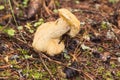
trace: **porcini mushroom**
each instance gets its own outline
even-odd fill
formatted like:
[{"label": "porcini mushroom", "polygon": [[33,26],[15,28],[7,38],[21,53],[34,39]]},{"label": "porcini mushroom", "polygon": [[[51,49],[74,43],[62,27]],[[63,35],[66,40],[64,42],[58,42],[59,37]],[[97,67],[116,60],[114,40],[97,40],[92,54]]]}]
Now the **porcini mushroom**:
[{"label": "porcini mushroom", "polygon": [[58,10],[59,12],[59,16],[65,20],[70,26],[71,29],[70,30],[69,34],[71,37],[75,37],[77,35],[80,30],[80,22],[76,17],[76,16],[71,13],[71,12],[66,9],[62,8],[64,9],[60,9]]},{"label": "porcini mushroom", "polygon": [[79,32],[80,28],[80,23],[78,19],[69,11],[66,9],[60,9],[58,10],[59,14],[60,18],[59,18],[55,21],[51,22],[47,22],[38,27],[38,28],[34,36],[33,42],[32,45],[35,50],[35,51],[40,52],[44,52],[51,56],[53,56],[57,54],[59,54],[63,51],[65,47],[64,42],[60,42],[60,37],[64,34],[68,32],[69,30],[71,31],[67,34],[70,35],[72,37],[77,36],[75,35]]}]

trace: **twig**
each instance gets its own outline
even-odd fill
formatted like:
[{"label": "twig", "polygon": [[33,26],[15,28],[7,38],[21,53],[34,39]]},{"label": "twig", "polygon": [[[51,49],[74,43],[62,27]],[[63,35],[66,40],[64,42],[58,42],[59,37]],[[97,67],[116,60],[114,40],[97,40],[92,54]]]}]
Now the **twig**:
[{"label": "twig", "polygon": [[56,80],[53,76],[51,72],[46,65],[44,59],[43,61],[42,56],[40,52],[39,55],[41,61],[45,68],[46,69],[53,80]]},{"label": "twig", "polygon": [[0,30],[0,33],[2,33],[7,26],[8,28],[8,26],[11,22],[11,18],[9,18],[9,20],[7,24]]},{"label": "twig", "polygon": [[2,65],[4,66],[0,66],[0,69],[3,69],[10,68],[11,65]]},{"label": "twig", "polygon": [[12,7],[11,2],[12,1],[8,0],[10,7],[12,15],[16,25],[18,25],[15,17],[14,12]]},{"label": "twig", "polygon": [[0,22],[4,21],[2,20],[7,20],[7,19],[12,17],[12,15],[10,14],[6,14],[8,15],[5,15],[1,17],[0,18]]},{"label": "twig", "polygon": [[6,80],[10,77],[0,77],[0,80]]},{"label": "twig", "polygon": [[59,61],[54,60],[48,57],[44,54],[43,53],[41,54],[43,58],[48,59],[48,60],[56,63],[64,66],[77,71],[79,72],[83,72],[82,71],[72,67],[70,67],[63,63]]},{"label": "twig", "polygon": [[[16,18],[14,14],[13,8],[12,7],[11,2],[12,1],[8,0],[10,7],[13,18],[15,22],[16,26],[18,26],[18,24],[16,20]],[[20,34],[20,35],[25,42],[27,42],[22,34],[19,29],[18,30]]]},{"label": "twig", "polygon": [[88,73],[84,73],[86,77],[88,77],[90,80],[94,80]]}]

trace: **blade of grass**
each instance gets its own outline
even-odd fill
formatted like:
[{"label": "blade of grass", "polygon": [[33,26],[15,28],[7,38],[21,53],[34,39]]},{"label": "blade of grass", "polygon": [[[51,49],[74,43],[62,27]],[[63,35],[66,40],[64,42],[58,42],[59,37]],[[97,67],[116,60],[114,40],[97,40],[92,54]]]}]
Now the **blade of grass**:
[{"label": "blade of grass", "polygon": [[[17,27],[18,25],[18,24],[16,20],[16,18],[14,14],[13,8],[11,4],[11,1],[9,0],[8,1],[10,8],[14,21]],[[21,30],[18,30],[20,34],[20,35],[24,41],[26,44],[27,42],[24,37],[20,31]]]}]

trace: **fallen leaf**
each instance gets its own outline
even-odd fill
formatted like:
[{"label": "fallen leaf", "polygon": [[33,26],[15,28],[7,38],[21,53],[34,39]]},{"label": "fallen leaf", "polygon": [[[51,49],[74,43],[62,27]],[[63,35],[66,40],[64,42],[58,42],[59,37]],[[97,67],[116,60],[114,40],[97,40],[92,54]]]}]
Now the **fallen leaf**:
[{"label": "fallen leaf", "polygon": [[5,57],[4,58],[5,62],[7,62],[8,64],[9,59],[8,58],[10,57],[7,56]]},{"label": "fallen leaf", "polygon": [[38,11],[41,6],[42,0],[30,0],[29,6],[28,9],[28,15],[27,13],[28,18],[30,18],[34,16]]}]

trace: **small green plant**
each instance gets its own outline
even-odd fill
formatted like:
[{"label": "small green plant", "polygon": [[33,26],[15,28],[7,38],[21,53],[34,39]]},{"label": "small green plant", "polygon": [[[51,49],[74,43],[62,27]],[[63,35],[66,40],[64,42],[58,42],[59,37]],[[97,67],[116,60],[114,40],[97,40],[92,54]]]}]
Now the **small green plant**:
[{"label": "small green plant", "polygon": [[40,18],[37,23],[36,21],[34,24],[35,27],[37,27],[44,23],[44,19],[42,18]]},{"label": "small green plant", "polygon": [[10,28],[5,28],[4,30],[4,27],[0,25],[0,31],[3,31],[1,32],[6,33],[10,36],[14,36],[16,31],[14,29]]},{"label": "small green plant", "polygon": [[15,34],[15,30],[13,29],[9,29],[8,28],[7,33],[9,36],[14,36]]},{"label": "small green plant", "polygon": [[79,0],[75,0],[75,3],[78,4],[81,2]]},{"label": "small green plant", "polygon": [[62,54],[64,54],[64,58],[69,59],[70,59],[70,56],[68,54],[64,53]]},{"label": "small green plant", "polygon": [[27,59],[32,58],[32,55],[27,54],[30,52],[28,50],[22,49],[18,49],[23,56],[22,57],[23,59]]},{"label": "small green plant", "polygon": [[31,34],[32,33],[35,31],[30,27],[32,27],[31,23],[27,23],[25,26]]},{"label": "small green plant", "polygon": [[55,5],[58,7],[60,7],[60,4],[58,0],[55,0]]},{"label": "small green plant", "polygon": [[110,3],[114,4],[118,2],[120,0],[109,0]]},{"label": "small green plant", "polygon": [[33,79],[37,80],[35,79],[39,80],[37,79],[43,79],[43,73],[38,71],[37,69],[31,69],[27,70],[29,69],[26,69],[22,70],[22,72],[24,75],[28,75],[26,76],[31,79],[31,78],[35,78]]},{"label": "small green plant", "polygon": [[27,59],[32,58],[32,56],[30,55],[24,55],[24,58]]},{"label": "small green plant", "polygon": [[33,79],[38,79],[42,78],[43,74],[42,76],[42,73],[39,72],[35,72],[33,76],[35,78]]},{"label": "small green plant", "polygon": [[104,72],[104,67],[100,66],[97,70],[98,73],[101,74]]},{"label": "small green plant", "polygon": [[26,7],[27,7],[29,0],[23,0],[23,6]]},{"label": "small green plant", "polygon": [[12,60],[11,59],[10,64],[14,65],[18,62],[16,60]]},{"label": "small green plant", "polygon": [[93,64],[89,61],[88,60],[86,64],[88,65],[86,66],[91,66]]},{"label": "small green plant", "polygon": [[85,45],[86,44],[82,44],[81,47],[83,50],[90,50],[91,48],[90,47]]},{"label": "small green plant", "polygon": [[116,68],[116,64],[115,63],[111,63],[111,68]]},{"label": "small green plant", "polygon": [[112,79],[112,75],[110,71],[106,71],[103,76],[104,79],[107,80],[109,79],[110,80]]},{"label": "small green plant", "polygon": [[119,70],[116,74],[116,76],[120,78],[120,72]]},{"label": "small green plant", "polygon": [[24,49],[20,49],[19,47],[18,51],[19,50],[21,54],[26,55],[27,55],[29,51]]},{"label": "small green plant", "polygon": [[58,10],[56,9],[53,10],[54,13],[58,13]]},{"label": "small green plant", "polygon": [[104,50],[102,47],[98,47],[98,51],[103,52]]},{"label": "small green plant", "polygon": [[0,25],[0,31],[2,31],[3,27],[3,26]]},{"label": "small green plant", "polygon": [[17,29],[19,30],[23,30],[23,26],[18,26]]},{"label": "small green plant", "polygon": [[1,76],[5,77],[3,76],[10,76],[11,75],[9,70],[6,70],[2,72],[1,75]]},{"label": "small green plant", "polygon": [[4,5],[0,5],[0,10],[3,10],[5,8]]},{"label": "small green plant", "polygon": [[14,29],[10,28],[7,28],[2,31],[6,33],[10,36],[14,36],[16,31]]},{"label": "small green plant", "polygon": [[67,50],[65,49],[62,54],[63,54],[64,58],[69,59],[70,59],[70,55],[69,55]]},{"label": "small green plant", "polygon": [[103,29],[107,29],[107,22],[103,21],[102,20],[101,27]]}]

